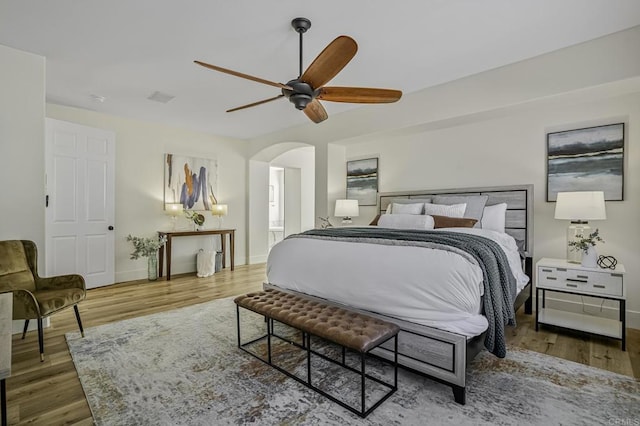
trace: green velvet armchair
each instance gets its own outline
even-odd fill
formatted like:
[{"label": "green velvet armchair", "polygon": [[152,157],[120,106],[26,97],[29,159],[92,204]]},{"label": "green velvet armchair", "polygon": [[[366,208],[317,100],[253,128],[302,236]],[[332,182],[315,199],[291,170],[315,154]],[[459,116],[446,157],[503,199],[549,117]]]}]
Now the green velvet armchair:
[{"label": "green velvet armchair", "polygon": [[66,308],[73,306],[78,324],[83,337],[84,333],[77,304],[86,298],[86,290],[84,278],[80,275],[74,274],[43,278],[37,275],[37,247],[32,241],[20,240],[12,240],[8,241],[0,241],[0,293],[7,292],[13,292],[13,320],[25,320],[22,338],[25,338],[30,319],[37,319],[40,360],[44,361],[43,319]]}]

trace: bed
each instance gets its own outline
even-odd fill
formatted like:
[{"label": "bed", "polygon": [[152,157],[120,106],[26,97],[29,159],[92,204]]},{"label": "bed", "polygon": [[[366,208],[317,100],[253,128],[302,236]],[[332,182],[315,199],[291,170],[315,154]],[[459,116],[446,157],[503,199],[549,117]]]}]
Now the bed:
[{"label": "bed", "polygon": [[[484,346],[499,356],[504,356],[504,349],[492,343],[504,328],[499,313],[518,310],[524,303],[526,313],[531,314],[533,231],[532,213],[533,185],[517,186],[382,193],[378,195],[377,212],[384,215],[390,205],[396,210],[403,213],[423,204],[426,210],[441,207],[440,202],[450,205],[445,212],[460,206],[460,215],[477,217],[479,221],[475,228],[444,228],[433,231],[387,230],[383,224],[375,229],[360,228],[313,231],[288,238],[274,246],[269,256],[265,287],[306,295],[395,322],[401,329],[399,336],[399,362],[404,367],[451,385],[455,401],[465,404],[466,366]],[[496,267],[512,271],[511,290],[504,283],[505,302],[496,308],[493,287],[487,285],[489,268],[461,252],[474,245],[496,247]],[[489,213],[497,210],[502,217],[502,228],[493,231],[488,221]],[[420,242],[398,242],[406,234],[426,234]],[[462,240],[459,246],[446,248],[440,244],[440,239]],[[383,346],[375,350],[375,355],[389,359],[392,352]],[[479,211],[469,212],[477,198],[483,201]],[[371,238],[374,233],[391,235],[383,241]],[[381,216],[387,225],[389,219],[401,219],[404,215]],[[487,218],[487,229],[481,229],[483,212]],[[354,235],[342,236],[354,233],[362,238],[354,240]],[[461,207],[460,201],[471,200]],[[406,216],[414,220],[423,218]]]}]

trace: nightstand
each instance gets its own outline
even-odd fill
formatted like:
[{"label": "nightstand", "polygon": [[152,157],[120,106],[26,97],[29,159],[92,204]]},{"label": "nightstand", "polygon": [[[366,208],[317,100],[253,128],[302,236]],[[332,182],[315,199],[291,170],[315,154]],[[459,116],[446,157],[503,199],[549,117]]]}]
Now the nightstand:
[{"label": "nightstand", "polygon": [[[625,270],[624,266],[618,262],[616,269],[588,268],[560,259],[541,258],[536,265],[536,319],[535,328],[537,332],[540,324],[547,324],[604,336],[621,340],[622,351],[626,351],[626,289],[623,282]],[[551,309],[545,307],[545,297],[547,291],[551,291],[618,301],[619,305],[619,320]],[[538,307],[541,300],[542,308]]]}]

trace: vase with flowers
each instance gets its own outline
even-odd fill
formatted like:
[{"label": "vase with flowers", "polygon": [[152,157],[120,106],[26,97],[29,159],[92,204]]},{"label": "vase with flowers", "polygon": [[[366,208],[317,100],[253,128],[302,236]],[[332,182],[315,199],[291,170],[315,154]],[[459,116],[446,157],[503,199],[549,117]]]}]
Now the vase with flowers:
[{"label": "vase with flowers", "polygon": [[577,234],[575,240],[569,242],[568,244],[571,249],[577,251],[582,251],[582,260],[581,264],[583,267],[596,268],[597,266],[598,255],[595,247],[598,242],[604,243],[604,241],[599,234],[599,229],[597,229],[586,237],[581,234]]},{"label": "vase with flowers", "polygon": [[203,225],[204,225],[205,219],[204,215],[195,211],[185,211],[185,215],[188,219],[192,221],[194,225],[194,231],[201,230]]},{"label": "vase with flowers", "polygon": [[167,240],[166,236],[155,238],[146,238],[129,235],[127,237],[127,241],[132,242],[134,249],[129,258],[134,260],[143,257],[148,257],[148,281],[156,281],[158,277],[157,260],[157,253],[159,248],[165,244]]}]

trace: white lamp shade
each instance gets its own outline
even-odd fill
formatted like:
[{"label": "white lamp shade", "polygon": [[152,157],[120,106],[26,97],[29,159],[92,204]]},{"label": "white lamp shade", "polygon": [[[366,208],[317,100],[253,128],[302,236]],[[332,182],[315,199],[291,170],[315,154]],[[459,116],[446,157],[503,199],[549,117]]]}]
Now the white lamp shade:
[{"label": "white lamp shade", "polygon": [[359,215],[358,200],[350,200],[344,199],[346,200],[336,200],[335,211],[335,216],[340,217],[355,217]]},{"label": "white lamp shade", "polygon": [[183,205],[180,203],[166,203],[165,206],[165,214],[172,216],[179,216],[183,214]]},{"label": "white lamp shade", "polygon": [[224,204],[213,204],[211,208],[211,212],[213,216],[226,216],[228,212],[228,206]]},{"label": "white lamp shade", "polygon": [[554,219],[578,221],[597,220],[602,220],[606,219],[606,215],[604,195],[603,191],[582,191],[580,192],[561,192],[557,194],[557,198]]}]

